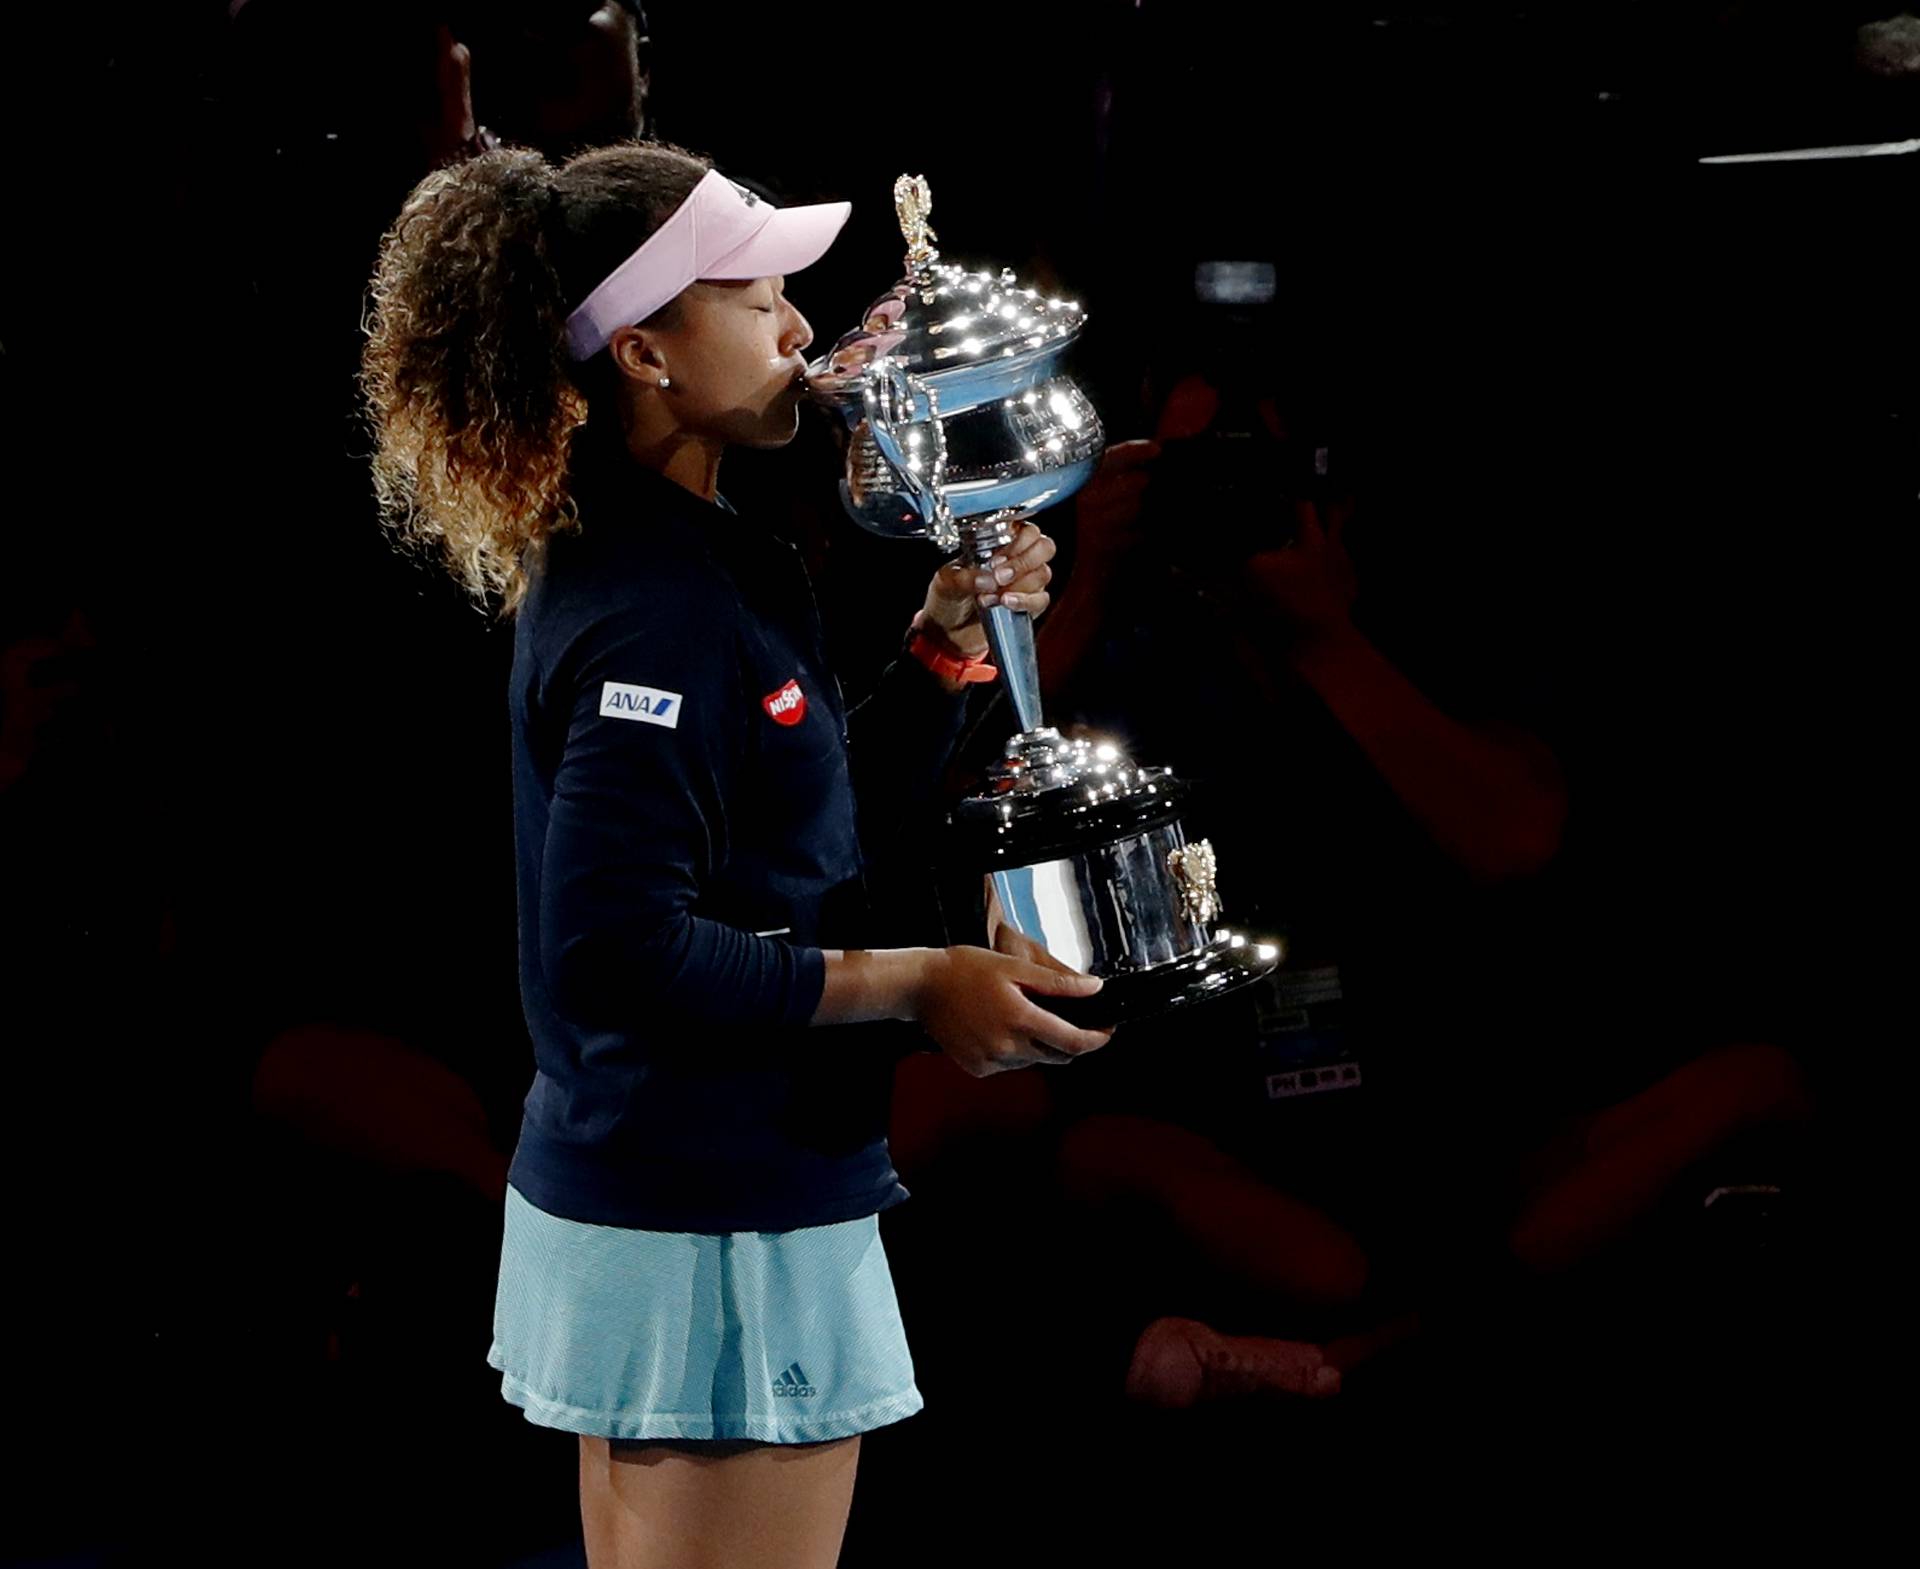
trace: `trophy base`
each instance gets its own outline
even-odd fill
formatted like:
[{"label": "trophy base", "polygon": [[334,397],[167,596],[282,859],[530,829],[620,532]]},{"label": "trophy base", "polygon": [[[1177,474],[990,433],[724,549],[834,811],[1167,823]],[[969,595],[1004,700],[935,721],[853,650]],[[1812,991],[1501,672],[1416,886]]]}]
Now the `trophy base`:
[{"label": "trophy base", "polygon": [[1262,978],[1285,960],[1284,946],[1278,939],[1261,942],[1223,929],[1204,949],[1144,970],[1109,976],[1098,994],[1082,998],[1050,997],[1031,992],[1031,1000],[1079,1027],[1104,1029],[1159,1015],[1217,998]]}]

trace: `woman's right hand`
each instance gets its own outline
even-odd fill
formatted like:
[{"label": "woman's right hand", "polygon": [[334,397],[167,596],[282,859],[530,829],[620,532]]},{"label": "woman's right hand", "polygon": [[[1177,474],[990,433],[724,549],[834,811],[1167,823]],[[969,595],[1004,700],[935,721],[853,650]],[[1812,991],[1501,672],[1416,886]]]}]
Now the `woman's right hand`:
[{"label": "woman's right hand", "polygon": [[1113,1031],[1080,1029],[1029,999],[1028,992],[1065,997],[1090,997],[1104,985],[1100,978],[1075,972],[1064,965],[963,945],[929,951],[919,993],[916,1018],[941,1049],[971,1076],[978,1077],[1039,1064],[1065,1064],[1108,1043]]}]

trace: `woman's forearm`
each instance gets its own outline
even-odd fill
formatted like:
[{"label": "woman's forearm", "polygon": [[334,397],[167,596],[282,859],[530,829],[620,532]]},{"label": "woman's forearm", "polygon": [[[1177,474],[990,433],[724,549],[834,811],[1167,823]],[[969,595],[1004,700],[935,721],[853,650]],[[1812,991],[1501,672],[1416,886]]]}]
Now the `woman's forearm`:
[{"label": "woman's forearm", "polygon": [[810,1023],[824,1025],[886,1020],[912,1021],[919,1016],[921,999],[928,978],[943,950],[932,948],[907,948],[887,950],[824,950],[826,963],[824,991]]}]

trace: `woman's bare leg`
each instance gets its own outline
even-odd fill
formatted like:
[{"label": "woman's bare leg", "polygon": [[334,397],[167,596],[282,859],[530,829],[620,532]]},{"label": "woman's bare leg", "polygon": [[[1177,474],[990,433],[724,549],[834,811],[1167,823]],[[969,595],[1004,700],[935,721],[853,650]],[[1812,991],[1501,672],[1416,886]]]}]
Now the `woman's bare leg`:
[{"label": "woman's bare leg", "polygon": [[855,1437],[812,1444],[764,1444],[729,1441],[615,1441],[584,1436],[579,1439],[581,1510],[589,1569],[835,1569],[849,1516],[861,1439]]}]

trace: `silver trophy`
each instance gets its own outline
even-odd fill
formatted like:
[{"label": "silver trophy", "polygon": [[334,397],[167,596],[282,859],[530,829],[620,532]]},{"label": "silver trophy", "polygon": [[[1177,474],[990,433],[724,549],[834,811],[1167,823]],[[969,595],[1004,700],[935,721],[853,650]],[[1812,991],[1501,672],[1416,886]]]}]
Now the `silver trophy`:
[{"label": "silver trophy", "polygon": [[[870,306],[860,324],[808,367],[810,396],[839,414],[851,432],[839,493],[856,524],[887,537],[927,539],[982,566],[1011,543],[1023,519],[1072,495],[1092,473],[1106,444],[1098,413],[1061,364],[1088,319],[1080,304],[1023,287],[1010,269],[972,271],[940,260],[928,222],[932,202],[925,178],[901,175],[893,194],[907,248],[905,276]],[[1047,1007],[1079,1022],[1110,1025],[1209,998],[1263,976],[1281,961],[1280,945],[1223,928],[1213,848],[1188,839],[1180,817],[1186,791],[1167,768],[1138,768],[1109,743],[1067,738],[1044,724],[1031,620],[1026,613],[995,606],[986,611],[986,632],[1019,725],[982,794],[961,801],[951,818],[959,854],[986,875],[999,918],[1070,965],[1107,980],[1092,999],[1045,999]]]}]

